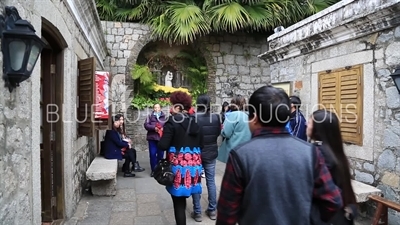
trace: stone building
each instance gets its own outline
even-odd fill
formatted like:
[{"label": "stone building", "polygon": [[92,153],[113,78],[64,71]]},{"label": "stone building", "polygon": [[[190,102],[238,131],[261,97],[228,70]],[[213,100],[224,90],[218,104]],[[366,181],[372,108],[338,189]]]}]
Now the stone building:
[{"label": "stone building", "polygon": [[[238,34],[231,35],[229,34],[210,35],[203,37],[190,47],[197,50],[205,59],[209,73],[207,80],[208,94],[212,97],[213,103],[220,104],[224,101],[229,101],[234,94],[239,94],[247,97],[256,89],[270,82],[269,68],[263,60],[257,58],[258,55],[267,50],[266,37],[261,35],[251,34]],[[151,109],[140,111],[134,110],[129,107],[133,96],[132,92],[130,92],[133,88],[131,73],[133,65],[137,63],[138,58],[145,48],[154,43],[149,29],[146,25],[135,23],[124,23],[118,22],[102,21],[103,29],[105,32],[107,47],[110,52],[110,57],[107,57],[105,64],[114,76],[112,81],[125,81],[129,95],[122,101],[124,106],[122,110],[128,114],[127,132],[134,137],[136,150],[147,150],[147,144],[145,137],[146,132],[143,127],[143,123],[146,116]],[[174,51],[183,46],[161,46],[151,48],[160,48],[160,51],[169,52]]]},{"label": "stone building", "polygon": [[[259,56],[270,65],[271,83],[290,82],[295,93],[299,95],[303,103],[302,109],[306,117],[319,107],[325,107],[335,110],[342,119],[342,134],[346,143],[345,147],[353,168],[352,172],[356,180],[376,186],[384,192],[385,197],[398,203],[400,198],[400,96],[392,80],[389,76],[400,63],[400,2],[396,0],[383,1],[379,0],[345,0],[290,27],[268,38],[269,50]],[[389,224],[400,224],[400,214],[390,211]]]},{"label": "stone building", "polygon": [[[63,1],[43,0],[0,0],[0,13],[3,13],[5,6],[13,6],[17,8],[21,17],[32,23],[38,36],[47,44],[38,61],[30,78],[24,82],[11,93],[4,86],[4,80],[0,79],[0,211],[0,224],[40,224],[44,222],[59,221],[71,217],[85,188],[85,173],[95,153],[96,138],[84,136],[88,134],[76,121],[77,115],[76,110],[83,92],[78,90],[82,83],[78,86],[78,80],[89,75],[84,73],[84,66],[88,67],[88,73],[93,75],[93,69],[104,70],[103,61],[107,53],[104,36],[95,5],[94,0],[67,0]],[[3,58],[0,53],[0,69]],[[0,70],[0,78],[4,74]]]}]

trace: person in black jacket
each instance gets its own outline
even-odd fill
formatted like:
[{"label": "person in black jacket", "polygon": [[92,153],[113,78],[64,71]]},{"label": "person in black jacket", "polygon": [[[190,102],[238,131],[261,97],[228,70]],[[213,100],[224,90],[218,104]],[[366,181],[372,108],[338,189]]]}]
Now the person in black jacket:
[{"label": "person in black jacket", "polygon": [[[203,130],[203,134],[204,146],[201,157],[203,166],[205,172],[206,184],[208,192],[208,199],[209,203],[207,208],[206,213],[212,221],[216,219],[216,206],[217,202],[216,197],[215,170],[216,164],[216,160],[218,153],[217,139],[220,134],[221,130],[221,123],[219,115],[210,113],[210,97],[206,95],[199,95],[196,102],[197,106],[197,111],[196,116],[197,122]],[[192,217],[198,222],[202,222],[202,217],[200,200],[201,196],[200,194],[192,194],[193,202],[193,210]]]},{"label": "person in black jacket", "polygon": [[198,125],[195,117],[189,114],[192,102],[191,96],[184,92],[180,91],[174,91],[170,97],[170,102],[173,104],[171,114],[168,119],[163,128],[163,134],[158,144],[158,148],[167,152],[167,158],[171,164],[172,170],[175,177],[172,185],[166,186],[167,191],[172,195],[175,219],[177,225],[186,225],[186,199],[194,194],[202,194],[201,175],[202,166],[201,159],[201,154],[203,147],[203,132],[200,126]]},{"label": "person in black jacket", "polygon": [[307,134],[310,139],[321,151],[325,159],[326,164],[332,176],[334,183],[340,188],[343,201],[343,208],[327,223],[321,222],[318,213],[318,207],[314,205],[313,208],[314,215],[312,218],[312,224],[325,225],[323,224],[338,225],[352,225],[357,214],[357,201],[351,183],[351,179],[350,166],[346,155],[344,151],[343,142],[340,127],[340,123],[339,119],[334,112],[323,109],[314,111],[308,122],[307,129]]}]

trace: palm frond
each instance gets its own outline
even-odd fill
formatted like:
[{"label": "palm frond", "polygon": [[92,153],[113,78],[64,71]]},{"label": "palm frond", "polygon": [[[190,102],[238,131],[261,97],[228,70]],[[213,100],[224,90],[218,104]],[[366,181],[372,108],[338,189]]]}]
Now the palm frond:
[{"label": "palm frond", "polygon": [[139,80],[140,83],[145,85],[153,82],[153,76],[148,66],[135,64],[132,70],[131,69],[131,73],[133,80]]},{"label": "palm frond", "polygon": [[146,12],[146,7],[145,9],[144,5],[140,4],[140,5],[134,8],[120,8],[116,13],[116,17],[119,18],[120,21],[127,21],[138,20],[143,18]]},{"label": "palm frond", "polygon": [[167,37],[170,32],[170,23],[168,19],[165,14],[162,14],[150,20],[148,24],[152,30],[152,34],[151,34],[153,38],[161,40],[164,40],[170,43],[172,43],[164,38],[165,37]]},{"label": "palm frond", "polygon": [[244,6],[245,9],[248,13],[250,19],[248,23],[247,27],[253,30],[259,31],[260,30],[265,30],[270,29],[276,26],[275,20],[274,17],[274,13],[269,10],[262,5],[262,4],[259,4],[255,5],[248,5]]},{"label": "palm frond", "polygon": [[211,20],[212,28],[216,31],[220,31],[235,32],[245,27],[248,21],[250,20],[249,15],[245,8],[237,2],[232,2],[230,3],[226,3],[214,6],[210,10],[211,16]]},{"label": "palm frond", "polygon": [[225,32],[234,33],[240,30],[263,31],[270,31],[277,26],[288,26],[324,9],[341,0],[171,0],[167,1],[163,0],[95,0],[96,2],[99,15],[102,20],[132,21],[144,23],[151,27],[153,38],[166,41],[170,43],[187,44],[192,42],[199,37],[214,32]]},{"label": "palm frond", "polygon": [[103,20],[112,20],[114,17],[115,19],[115,12],[117,11],[118,7],[114,0],[97,0],[96,6],[100,17]]},{"label": "palm frond", "polygon": [[209,33],[210,29],[207,16],[202,10],[202,9],[193,3],[187,3],[172,1],[168,1],[168,9],[165,13],[170,21],[170,26],[167,34],[164,38],[176,43],[183,44],[187,44],[192,42],[199,36]]}]

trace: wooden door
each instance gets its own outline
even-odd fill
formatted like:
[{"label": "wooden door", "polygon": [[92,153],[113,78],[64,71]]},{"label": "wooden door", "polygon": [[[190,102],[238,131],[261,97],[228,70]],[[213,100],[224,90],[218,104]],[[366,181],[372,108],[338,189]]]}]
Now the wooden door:
[{"label": "wooden door", "polygon": [[41,76],[41,110],[42,114],[41,123],[41,175],[42,207],[42,222],[51,222],[57,219],[57,182],[56,165],[56,128],[59,117],[58,103],[57,105],[55,92],[56,84],[55,80],[56,72],[56,65],[57,55],[50,49],[43,49],[41,56],[41,67],[42,71]]}]

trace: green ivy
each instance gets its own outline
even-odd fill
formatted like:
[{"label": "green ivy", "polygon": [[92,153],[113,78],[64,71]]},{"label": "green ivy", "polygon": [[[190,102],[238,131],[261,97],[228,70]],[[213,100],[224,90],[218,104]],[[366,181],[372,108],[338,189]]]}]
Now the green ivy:
[{"label": "green ivy", "polygon": [[172,104],[168,101],[167,100],[153,99],[139,95],[134,98],[131,103],[132,107],[133,107],[140,110],[148,108],[152,108],[154,105],[155,104],[160,104],[161,107],[164,107],[169,105]]}]

